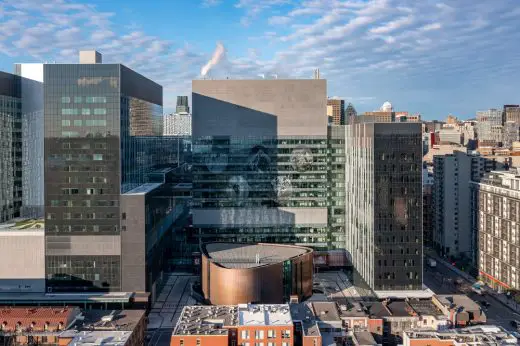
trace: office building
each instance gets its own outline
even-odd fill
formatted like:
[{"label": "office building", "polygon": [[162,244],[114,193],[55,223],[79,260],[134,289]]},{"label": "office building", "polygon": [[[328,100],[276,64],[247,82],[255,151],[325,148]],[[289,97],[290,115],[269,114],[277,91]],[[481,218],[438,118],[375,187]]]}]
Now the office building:
[{"label": "office building", "polygon": [[176,111],[174,112],[179,113],[190,113],[190,108],[188,102],[188,96],[177,96]]},{"label": "office building", "polygon": [[281,303],[296,297],[298,301],[312,297],[313,270],[313,249],[289,245],[267,244],[246,244],[218,242],[201,244],[202,260],[202,289],[206,300],[215,305],[223,305],[244,304],[249,302],[266,303]]},{"label": "office building", "polygon": [[345,101],[341,99],[331,98],[327,98],[327,115],[329,124],[340,125],[345,125]]},{"label": "office building", "polygon": [[202,242],[218,241],[263,242],[293,244],[312,247],[316,250],[344,249],[344,126],[328,126],[326,116],[326,81],[322,79],[302,80],[193,80],[193,225]]},{"label": "office building", "polygon": [[477,111],[477,131],[479,146],[498,146],[502,144],[503,138],[502,136],[503,132],[503,111],[496,109],[490,109],[486,111]]},{"label": "office building", "polygon": [[163,136],[191,136],[192,116],[188,113],[172,113],[174,114],[165,115],[164,117]]},{"label": "office building", "polygon": [[41,216],[43,203],[43,88],[41,82],[25,77],[21,73],[21,65],[17,65],[20,76],[0,71],[0,223],[16,217],[27,216]]},{"label": "office building", "polygon": [[460,145],[464,141],[462,133],[457,129],[447,128],[443,128],[438,132],[439,142],[440,145],[447,144],[453,144]]},{"label": "office building", "polygon": [[409,290],[422,290],[422,247],[423,243],[422,224],[422,144],[420,123],[368,123],[362,122],[346,126],[346,172],[345,176],[346,210],[345,216],[346,226],[346,247],[355,270],[355,277],[361,278],[370,288],[376,291]]},{"label": "office building", "polygon": [[491,172],[479,182],[474,182],[476,203],[473,210],[473,215],[478,231],[478,261],[480,278],[490,286],[499,291],[513,290],[520,289],[520,235],[519,231],[520,219],[520,176],[513,172]]},{"label": "office building", "polygon": [[423,179],[422,183],[423,199],[423,245],[429,247],[433,247],[433,243],[434,225],[433,219],[435,214],[434,209],[433,197],[434,183],[433,173],[432,173],[427,169],[423,168]]},{"label": "office building", "polygon": [[[172,199],[161,195],[159,183],[164,183],[165,168],[178,166],[183,160],[182,139],[162,137],[162,87],[121,64],[101,64],[101,54],[94,51],[80,53],[80,64],[44,64],[45,166],[45,215],[46,283],[48,292],[93,291],[151,291],[157,276],[148,271],[148,263],[153,262],[153,249],[163,247],[160,243],[164,240],[176,209]],[[134,224],[125,224],[126,215],[131,220],[138,215],[143,216],[139,220],[140,229]],[[157,204],[148,201],[155,193],[159,194]]]},{"label": "office building", "polygon": [[357,116],[357,112],[353,104],[349,102],[345,110],[345,115],[346,119],[345,120],[345,124],[349,123],[348,118],[349,120],[352,116],[353,117]]},{"label": "office building", "polygon": [[505,105],[503,106],[504,116],[504,121],[509,122],[513,122],[519,124],[520,124],[520,105]]},{"label": "office building", "polygon": [[477,236],[471,226],[471,207],[472,201],[470,185],[472,181],[479,181],[482,176],[496,167],[495,161],[481,156],[476,153],[468,153],[461,151],[453,151],[453,154],[435,155],[433,159],[434,167],[434,186],[433,197],[435,214],[434,219],[434,232],[433,236],[434,246],[441,255],[456,258],[464,257],[475,264],[476,260],[474,251],[477,247]]}]

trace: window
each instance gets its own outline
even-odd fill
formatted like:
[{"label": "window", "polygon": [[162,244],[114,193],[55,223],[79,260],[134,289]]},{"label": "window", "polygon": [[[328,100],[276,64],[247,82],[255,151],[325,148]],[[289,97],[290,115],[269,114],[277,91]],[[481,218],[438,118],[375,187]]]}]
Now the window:
[{"label": "window", "polygon": [[87,126],[106,126],[106,120],[86,120],[85,122]]},{"label": "window", "polygon": [[196,345],[201,345],[201,340],[199,339],[196,340]]},{"label": "window", "polygon": [[95,108],[94,111],[94,115],[106,115],[106,109],[104,108]]},{"label": "window", "polygon": [[75,96],[74,99],[74,103],[81,103],[82,101],[82,97],[80,96]]},{"label": "window", "polygon": [[62,135],[61,136],[65,138],[78,137],[79,135],[79,133],[74,131],[62,131]]},{"label": "window", "polygon": [[70,120],[66,119],[62,120],[61,119],[61,124],[62,126],[67,127],[71,125],[71,124]]},{"label": "window", "polygon": [[78,109],[63,108],[61,111],[62,115],[78,115],[79,113],[78,114]]},{"label": "window", "polygon": [[268,330],[268,334],[267,332],[268,338],[276,338],[276,330]]},{"label": "window", "polygon": [[103,159],[103,155],[101,154],[93,154],[93,160],[98,161],[104,160]]},{"label": "window", "polygon": [[268,342],[268,344],[266,345],[271,346],[275,346],[275,343],[273,342]]},{"label": "window", "polygon": [[182,346],[184,346],[184,340],[182,339],[180,339],[179,345]]},{"label": "window", "polygon": [[126,213],[123,212],[122,215],[122,220],[126,220]]},{"label": "window", "polygon": [[90,115],[91,113],[89,108],[82,108],[82,110],[81,114],[84,115]]},{"label": "window", "polygon": [[62,97],[61,99],[61,103],[70,103],[71,100],[70,97]]},{"label": "window", "polygon": [[284,330],[282,333],[282,338],[290,338],[291,336],[291,330]]},{"label": "window", "polygon": [[74,126],[82,126],[82,120],[74,120],[74,123],[73,121]]},{"label": "window", "polygon": [[287,342],[282,342],[282,346],[289,346],[289,343]]},{"label": "window", "polygon": [[241,338],[244,339],[249,339],[249,331],[245,330],[242,330],[241,333]]},{"label": "window", "polygon": [[256,345],[254,346],[264,346],[264,343],[262,342],[258,342],[254,344]]},{"label": "window", "polygon": [[258,330],[256,331],[255,332],[255,338],[258,339],[264,339],[264,331],[262,330]]},{"label": "window", "polygon": [[87,188],[89,189],[86,189],[86,194],[89,195],[94,195],[95,193],[95,189],[91,188]]}]

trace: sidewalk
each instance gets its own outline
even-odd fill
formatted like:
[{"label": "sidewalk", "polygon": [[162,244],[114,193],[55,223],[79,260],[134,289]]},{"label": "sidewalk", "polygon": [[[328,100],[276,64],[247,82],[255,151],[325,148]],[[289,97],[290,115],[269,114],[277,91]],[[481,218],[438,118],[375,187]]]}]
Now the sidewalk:
[{"label": "sidewalk", "polygon": [[[488,293],[487,295],[491,297],[495,300],[511,310],[516,313],[520,313],[520,304],[516,303],[512,299],[508,299],[504,294],[499,294],[489,287],[486,287]],[[442,263],[448,268],[452,271],[463,278],[470,283],[473,284],[478,281],[473,277],[467,273],[464,272],[454,266],[433,252],[429,252],[424,254],[427,256],[433,258],[438,262]]]}]

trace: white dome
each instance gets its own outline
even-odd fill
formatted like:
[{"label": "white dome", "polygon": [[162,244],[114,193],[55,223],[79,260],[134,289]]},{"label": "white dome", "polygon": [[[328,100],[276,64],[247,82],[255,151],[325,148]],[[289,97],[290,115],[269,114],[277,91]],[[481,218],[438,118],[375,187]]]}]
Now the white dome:
[{"label": "white dome", "polygon": [[393,109],[392,104],[388,101],[387,101],[381,106],[380,110],[382,111],[389,112],[393,111]]}]

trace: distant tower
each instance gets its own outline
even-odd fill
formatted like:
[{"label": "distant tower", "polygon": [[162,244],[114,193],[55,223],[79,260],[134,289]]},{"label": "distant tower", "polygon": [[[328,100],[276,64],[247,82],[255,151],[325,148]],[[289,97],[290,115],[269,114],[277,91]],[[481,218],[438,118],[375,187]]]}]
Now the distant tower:
[{"label": "distant tower", "polygon": [[315,69],[313,72],[313,79],[320,79],[320,71],[319,69]]},{"label": "distant tower", "polygon": [[[348,103],[348,104],[345,110],[345,114],[347,119],[351,119],[351,117],[353,117],[357,116],[357,112],[355,108],[352,103]],[[348,120],[345,122],[348,123]]]},{"label": "distant tower", "polygon": [[188,103],[188,96],[177,96],[176,113],[189,113],[190,111],[190,109]]}]

